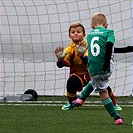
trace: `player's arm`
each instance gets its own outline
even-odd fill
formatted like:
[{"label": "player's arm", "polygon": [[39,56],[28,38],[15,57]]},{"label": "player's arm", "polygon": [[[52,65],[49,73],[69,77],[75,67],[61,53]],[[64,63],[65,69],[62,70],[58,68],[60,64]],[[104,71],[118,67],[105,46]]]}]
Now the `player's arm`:
[{"label": "player's arm", "polygon": [[88,56],[80,56],[81,59],[84,64],[87,65],[88,61]]},{"label": "player's arm", "polygon": [[70,67],[70,64],[64,60],[58,60],[56,63],[57,67],[60,68],[65,67],[63,66],[67,67]]},{"label": "player's arm", "polygon": [[103,66],[103,71],[106,71],[110,66],[110,61],[112,53],[112,49],[114,44],[111,42],[107,42],[106,45],[105,58],[105,62]]},{"label": "player's arm", "polygon": [[119,48],[114,47],[114,53],[124,53],[133,52],[133,46],[128,46]]},{"label": "player's arm", "polygon": [[64,61],[57,61],[56,64],[58,68],[61,68],[65,66],[65,65]]}]

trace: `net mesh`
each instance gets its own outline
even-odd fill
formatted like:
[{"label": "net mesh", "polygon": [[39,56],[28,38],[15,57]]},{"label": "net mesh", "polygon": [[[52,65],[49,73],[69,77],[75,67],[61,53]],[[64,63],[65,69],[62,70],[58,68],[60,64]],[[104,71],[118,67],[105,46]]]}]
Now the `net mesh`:
[{"label": "net mesh", "polygon": [[[78,22],[82,23],[86,29],[86,33],[90,31],[91,27],[90,20],[93,13],[98,12],[102,12],[106,15],[108,22],[109,26],[108,28],[114,29],[116,33],[116,40],[115,47],[123,47],[128,46],[133,44],[133,33],[132,35],[133,28],[132,21],[133,17],[132,12],[133,12],[132,1],[118,0],[113,1],[111,0],[102,1],[98,0],[93,1],[73,0],[2,0],[0,5],[1,11],[0,17],[1,19],[1,35],[0,74],[1,78],[0,79],[1,88],[0,92],[1,97],[8,95],[14,95],[21,94],[28,89],[32,89],[36,90],[39,95],[50,95],[54,96],[59,95],[63,96],[66,95],[66,82],[69,73],[69,69],[65,68],[59,69],[56,66],[56,62],[57,60],[53,52],[57,46],[62,46],[66,47],[70,42],[68,35],[68,29],[71,23]],[[133,87],[133,72],[132,68],[133,64],[132,59],[132,53],[123,53],[121,54],[115,54],[115,70],[109,82],[116,96],[127,96],[132,95]]]}]

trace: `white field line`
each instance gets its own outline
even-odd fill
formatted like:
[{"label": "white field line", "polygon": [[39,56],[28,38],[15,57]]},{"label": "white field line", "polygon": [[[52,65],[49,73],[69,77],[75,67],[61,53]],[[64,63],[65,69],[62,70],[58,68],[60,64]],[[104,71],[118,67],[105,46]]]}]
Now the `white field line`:
[{"label": "white field line", "polygon": [[[1,103],[0,106],[63,106],[64,104],[50,103],[35,103],[31,102],[33,103]],[[93,104],[85,104],[82,106],[104,106],[101,104],[97,104],[91,103]],[[118,104],[122,107],[133,107],[133,105],[125,105],[121,104],[123,105]]]}]

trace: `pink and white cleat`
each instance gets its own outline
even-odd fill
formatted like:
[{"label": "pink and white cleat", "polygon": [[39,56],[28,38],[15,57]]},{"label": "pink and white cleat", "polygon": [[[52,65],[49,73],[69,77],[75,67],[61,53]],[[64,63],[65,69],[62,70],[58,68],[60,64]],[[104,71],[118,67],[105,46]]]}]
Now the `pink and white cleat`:
[{"label": "pink and white cleat", "polygon": [[82,99],[77,98],[77,99],[72,102],[76,107],[82,106],[84,102]]},{"label": "pink and white cleat", "polygon": [[119,118],[114,121],[114,122],[116,125],[120,125],[123,124],[123,118]]}]

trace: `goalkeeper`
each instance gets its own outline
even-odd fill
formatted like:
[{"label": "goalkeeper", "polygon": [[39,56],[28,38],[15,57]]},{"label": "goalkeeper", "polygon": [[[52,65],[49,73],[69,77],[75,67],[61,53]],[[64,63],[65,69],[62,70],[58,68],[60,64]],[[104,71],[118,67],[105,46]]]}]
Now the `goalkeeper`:
[{"label": "goalkeeper", "polygon": [[[88,62],[88,53],[87,44],[84,40],[85,35],[86,36],[85,32],[85,28],[79,23],[73,23],[69,28],[69,37],[72,41],[65,49],[65,51],[63,47],[57,47],[54,52],[58,60],[57,63],[57,67],[59,68],[66,67],[70,67],[70,73],[69,77],[67,81],[67,86],[66,84],[67,91],[68,103],[63,106],[62,109],[63,110],[68,110],[73,108],[74,106],[71,102],[77,98],[76,93],[82,91],[83,87],[87,85],[87,84],[90,80],[90,76],[89,76],[87,64]],[[110,97],[112,100],[116,109],[117,110],[121,110],[121,108],[120,106],[116,104],[116,99],[115,101],[114,95],[110,87],[108,87],[108,90]],[[93,87],[89,92],[89,93],[87,91],[86,97],[90,94],[93,90]]]},{"label": "goalkeeper", "polygon": [[92,18],[91,25],[93,30],[87,35],[88,49],[88,53],[89,59],[88,64],[88,68],[91,79],[91,80],[84,89],[79,97],[79,98],[72,102],[73,104],[77,106],[81,106],[83,103],[86,97],[86,93],[90,94],[89,93],[92,91],[92,87],[94,89],[96,93],[99,93],[103,104],[105,108],[110,115],[110,116],[114,118],[114,122],[117,126],[118,125],[123,123],[123,119],[120,116],[116,111],[113,105],[113,103],[108,94],[108,80],[112,73],[114,68],[114,61],[113,63],[114,57],[114,43],[115,41],[114,30],[111,30],[107,29],[107,25],[108,26],[106,18],[104,14],[100,13],[95,13]]}]

